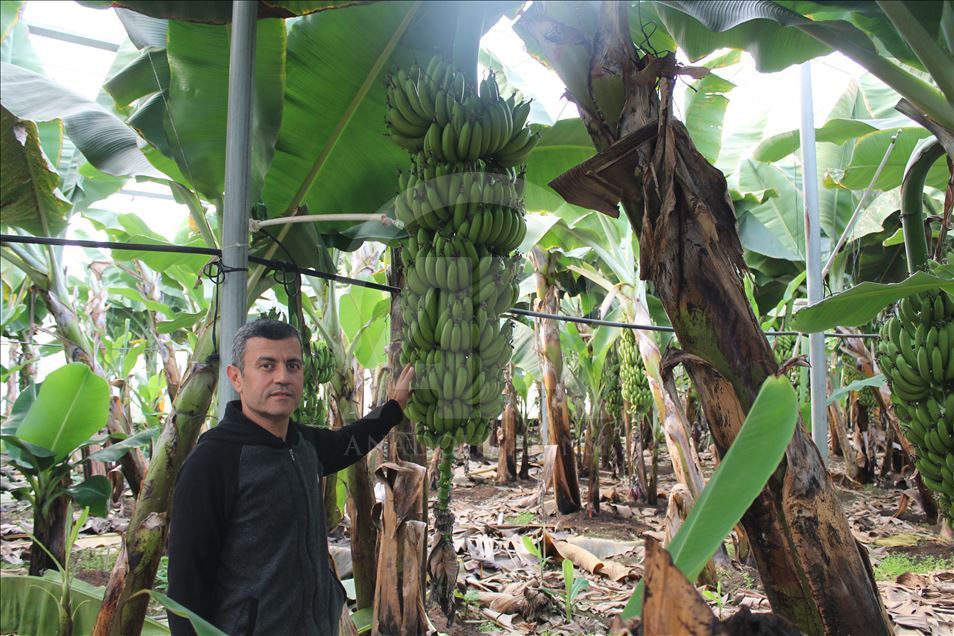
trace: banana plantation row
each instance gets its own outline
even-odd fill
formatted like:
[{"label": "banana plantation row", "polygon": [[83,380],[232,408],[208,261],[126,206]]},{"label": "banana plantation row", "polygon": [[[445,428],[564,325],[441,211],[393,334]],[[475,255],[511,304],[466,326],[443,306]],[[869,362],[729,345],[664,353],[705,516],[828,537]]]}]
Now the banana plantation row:
[{"label": "banana plantation row", "polygon": [[[262,2],[257,5],[250,195],[256,220],[357,210],[386,213],[392,221],[291,224],[250,235],[250,254],[391,286],[393,293],[248,265],[247,313],[287,322],[301,333],[300,354],[287,369],[301,375],[301,400],[282,417],[334,432],[396,399],[404,418],[377,451],[322,480],[322,529],[350,521],[355,611],[344,610],[339,629],[423,634],[430,624],[425,597],[451,619],[461,604],[462,576],[451,503],[455,461],[496,454],[495,482],[505,489],[534,476],[562,515],[601,516],[601,471],[627,483],[634,504],[688,517],[662,551],[647,546],[644,575],[614,627],[624,633],[667,631],[666,619],[703,601],[690,584],[727,558],[722,544],[730,531],[752,556],[778,628],[813,633],[892,632],[866,549],[854,537],[830,472],[810,437],[806,338],[771,333],[837,331],[827,342],[829,445],[851,481],[864,484],[898,478],[915,486],[926,521],[948,534],[954,515],[954,263],[951,259],[953,89],[947,3],[887,3],[796,13],[785,3],[739,3],[728,25],[718,3],[382,3]],[[223,223],[230,19],[227,3],[80,2],[91,7],[114,6],[128,35],[96,102],[77,96],[43,75],[16,2],[4,4],[2,35],[3,232],[4,487],[33,512],[29,575],[60,570],[58,629],[124,635],[165,629],[145,616],[151,599],[205,631],[201,616],[155,589],[165,553],[174,487],[181,468],[215,413],[219,364],[247,382],[255,375],[220,351],[218,280],[204,255],[84,247],[80,269],[63,267],[79,250],[27,242],[89,227],[113,243],[217,248]],[[733,84],[722,77],[741,62],[744,49],[765,73],[839,50],[875,75],[851,81],[817,131],[821,226],[829,250],[847,235],[827,274],[831,297],[806,309],[798,130],[766,137],[764,117],[733,135],[722,132]],[[108,517],[127,490],[136,499],[102,599],[89,619],[74,613],[69,554],[88,515]],[[528,93],[512,63],[481,47],[481,37],[500,21],[512,25],[530,53],[557,74],[580,117],[555,121]],[[140,215],[104,211],[98,204],[133,177],[164,183],[190,216],[174,238],[161,236]],[[387,485],[380,525],[374,523],[374,475]],[[878,192],[857,227],[849,220],[869,188]],[[658,486],[670,468],[686,510]],[[713,630],[720,622],[704,608],[690,619]],[[576,589],[565,566],[567,621]],[[686,582],[679,595],[663,590],[666,580]],[[691,82],[691,90],[677,107],[677,83]],[[677,63],[677,47],[700,66]],[[562,323],[555,315],[597,320]]]}]

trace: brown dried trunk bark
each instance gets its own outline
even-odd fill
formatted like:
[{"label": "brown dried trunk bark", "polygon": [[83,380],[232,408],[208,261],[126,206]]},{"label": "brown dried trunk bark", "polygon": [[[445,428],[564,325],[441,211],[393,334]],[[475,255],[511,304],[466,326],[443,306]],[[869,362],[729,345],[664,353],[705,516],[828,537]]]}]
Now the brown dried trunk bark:
[{"label": "brown dried trunk bark", "polygon": [[852,480],[860,483],[861,479],[861,468],[858,462],[857,453],[849,437],[847,429],[847,424],[844,419],[841,411],[835,403],[828,406],[829,421],[832,434],[837,441],[838,446],[844,459],[845,469],[847,476]]},{"label": "brown dried trunk bark", "polygon": [[[568,408],[566,402],[566,390],[561,378],[563,361],[558,325],[552,319],[537,319],[538,341],[546,404],[549,443],[557,446],[557,455],[553,471],[553,483],[559,513],[566,514],[578,511],[582,508]],[[556,285],[545,285],[545,275],[539,272],[549,270],[549,257],[535,250],[530,258],[534,259],[539,279],[535,311],[554,314],[559,313],[559,297]]]},{"label": "brown dried trunk bark", "polygon": [[[426,450],[415,434],[414,425],[405,417],[402,422],[389,433],[387,441],[387,456],[392,463],[401,460],[413,462],[423,466],[427,465]],[[394,387],[403,369],[400,359],[402,344],[403,312],[400,304],[392,297],[390,312],[390,339],[387,350],[388,356],[388,365],[391,372],[389,378],[389,389]],[[401,249],[391,249],[391,266],[388,270],[388,284],[400,288],[405,287],[405,268]]]},{"label": "brown dried trunk bark", "polygon": [[[369,474],[367,456],[347,468],[348,495],[346,506],[351,522],[351,548],[357,607],[361,608],[372,607],[375,587],[377,530],[372,519],[372,510],[375,500]],[[349,375],[351,380],[336,388],[333,397],[334,406],[333,411],[336,417],[335,428],[357,421],[359,413],[363,412],[363,368],[355,361]],[[337,491],[332,489],[337,478],[327,480],[326,495],[333,498],[330,503],[326,502],[326,510],[330,511],[336,505]],[[334,527],[329,525],[329,531]]]},{"label": "brown dried trunk bark", "polygon": [[[60,564],[65,564],[65,538],[67,523],[67,516],[69,509],[69,499],[64,493],[48,503],[39,501],[34,505],[33,530],[36,539],[31,543],[29,575],[34,576],[41,576],[46,569],[59,570],[58,566],[46,551],[39,547],[40,542]],[[69,475],[64,478],[63,485],[68,485]]]},{"label": "brown dried trunk bark", "polygon": [[[130,487],[134,498],[138,496],[147,471],[147,466],[144,455],[140,449],[136,448],[129,451],[119,459],[123,475]],[[131,429],[119,398],[114,396],[111,400],[110,409],[110,416],[107,422],[107,426],[110,433],[121,433],[131,435]]]},{"label": "brown dried trunk bark", "polygon": [[529,472],[529,424],[526,419],[520,417],[519,423],[522,433],[522,453],[520,467],[518,474],[518,477],[522,480],[526,480],[530,479]]},{"label": "brown dried trunk bark", "polygon": [[[700,461],[691,441],[689,425],[671,373],[663,373],[660,350],[654,338],[647,332],[638,330],[636,334],[637,346],[642,359],[648,384],[654,399],[656,409],[677,481],[687,486],[694,498],[698,498],[704,487]],[[657,473],[658,443],[652,436],[652,423],[645,420],[642,424],[643,439],[648,441],[653,453],[652,475]],[[642,292],[634,304],[634,319],[638,324],[651,324],[651,318]],[[655,497],[655,486],[651,491]],[[649,503],[656,504],[653,498]]]},{"label": "brown dried trunk bark", "polygon": [[[684,126],[673,119],[671,96],[676,70],[674,58],[638,58],[630,33],[627,3],[603,2],[595,37],[576,31],[577,25],[556,24],[536,3],[521,19],[521,32],[527,32],[550,60],[582,52],[592,73],[589,83],[572,82],[571,91],[598,151],[648,125],[656,126],[656,137],[635,152],[635,177],[617,173],[611,184],[621,195],[628,218],[640,235],[640,275],[652,281],[685,352],[693,357],[683,362],[695,384],[718,450],[724,454],[732,443],[764,379],[778,367],[744,293],[740,273],[745,267],[725,178],[697,152]],[[887,634],[892,631],[864,548],[855,541],[820,455],[801,426],[797,428],[781,465],[743,518],[772,609],[807,633],[854,633]],[[615,78],[622,82],[623,102],[618,125],[595,107],[591,87]]]},{"label": "brown dried trunk bark", "polygon": [[595,405],[589,421],[587,439],[587,444],[589,448],[589,455],[584,451],[584,465],[587,471],[588,482],[586,512],[588,517],[593,517],[599,515],[600,489],[600,475],[601,451],[603,444],[603,437],[600,406]]},{"label": "brown dried trunk bark", "polygon": [[504,370],[505,378],[504,392],[505,402],[500,425],[498,439],[498,462],[496,478],[496,483],[501,484],[511,483],[515,481],[517,468],[516,462],[517,412],[516,398],[512,382],[512,366],[508,364]]},{"label": "brown dried trunk bark", "polygon": [[411,635],[427,633],[428,621],[424,605],[424,574],[427,527],[426,514],[427,485],[426,468],[410,462],[384,463],[375,472],[376,479],[385,486],[385,500],[381,511],[380,558],[377,565],[375,599],[371,632],[376,635],[405,634]]}]

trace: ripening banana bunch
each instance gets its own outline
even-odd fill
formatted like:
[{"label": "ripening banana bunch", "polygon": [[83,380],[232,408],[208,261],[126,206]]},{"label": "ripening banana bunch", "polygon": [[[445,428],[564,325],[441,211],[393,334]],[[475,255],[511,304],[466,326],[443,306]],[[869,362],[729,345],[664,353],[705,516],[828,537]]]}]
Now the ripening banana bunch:
[{"label": "ripening banana bunch", "polygon": [[623,404],[622,388],[620,380],[621,366],[620,356],[618,352],[614,347],[607,352],[602,377],[601,398],[606,411],[611,417],[622,412]]},{"label": "ripening banana bunch", "polygon": [[408,232],[405,254],[406,285],[401,295],[404,324],[402,362],[416,366],[415,389],[405,409],[426,446],[448,449],[462,443],[479,444],[489,434],[489,422],[503,410],[503,368],[512,356],[512,323],[500,319],[502,313],[514,305],[520,292],[516,275],[521,260],[511,255],[526,235],[519,166],[536,142],[526,123],[530,104],[501,99],[493,76],[480,82],[479,93],[438,57],[423,69],[415,65],[408,73],[400,69],[388,82],[387,124],[392,139],[411,153],[411,168],[399,176],[400,191],[395,200],[395,214]]},{"label": "ripening banana bunch", "polygon": [[[843,384],[846,385],[855,381],[864,379],[865,377],[856,367],[853,359],[848,356],[842,356],[843,378]],[[873,394],[871,388],[866,387],[857,392],[859,404],[867,410],[872,410],[879,406],[877,400]]]},{"label": "ripening banana bunch", "polygon": [[773,349],[778,363],[784,362],[793,356],[797,343],[797,336],[788,334],[786,335],[776,336]]},{"label": "ripening banana bunch", "polygon": [[926,485],[941,494],[943,513],[954,523],[954,300],[944,291],[928,291],[906,297],[899,302],[897,314],[888,319],[881,327],[881,338],[878,345],[878,361],[889,381],[894,407],[903,424],[906,435],[917,451],[916,465]]},{"label": "ripening banana bunch", "polygon": [[436,55],[424,69],[415,64],[409,71],[401,69],[389,79],[387,90],[388,106],[386,120],[389,133],[395,143],[413,153],[422,152],[436,164],[472,163],[480,159],[501,168],[515,167],[523,163],[539,139],[526,124],[530,111],[530,101],[516,102],[515,95],[502,99],[493,74],[481,81],[479,93],[465,86],[464,76]]},{"label": "ripening banana bunch", "polygon": [[309,425],[320,425],[326,420],[326,411],[324,402],[319,396],[319,387],[330,381],[336,366],[332,351],[325,342],[318,341],[310,345],[311,353],[304,356],[303,365],[303,394],[301,403],[294,413],[294,420]]},{"label": "ripening banana bunch", "polygon": [[310,366],[313,377],[313,385],[308,385],[317,387],[330,381],[336,366],[333,353],[328,345],[322,341],[312,346],[312,354],[306,362],[306,371]]},{"label": "ripening banana bunch", "polygon": [[637,349],[635,335],[630,329],[626,329],[621,334],[619,344],[620,376],[622,381],[621,398],[630,404],[630,411],[634,416],[647,415],[653,410],[653,400],[645,374],[642,360]]}]

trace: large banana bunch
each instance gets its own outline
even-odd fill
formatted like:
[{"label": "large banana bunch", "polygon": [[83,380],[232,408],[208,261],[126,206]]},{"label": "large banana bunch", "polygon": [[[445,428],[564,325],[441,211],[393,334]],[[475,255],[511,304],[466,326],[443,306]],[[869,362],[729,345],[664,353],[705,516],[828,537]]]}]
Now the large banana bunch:
[{"label": "large banana bunch", "polygon": [[[401,296],[404,322],[402,363],[413,363],[416,369],[415,390],[405,410],[426,446],[449,449],[460,443],[480,444],[489,432],[489,423],[503,408],[503,368],[511,356],[512,323],[500,321],[500,315],[516,302],[519,288],[516,278],[518,260],[510,256],[526,235],[522,197],[522,176],[517,169],[537,141],[526,124],[530,103],[501,98],[493,75],[480,82],[479,92],[465,85],[464,76],[436,57],[427,66],[398,71],[388,82],[387,126],[392,139],[411,153],[411,169],[399,176],[400,191],[395,200],[395,214],[410,234],[406,246],[406,287]],[[449,480],[440,480],[439,502],[449,493]]]},{"label": "large banana bunch", "polygon": [[895,410],[904,425],[905,433],[917,450],[916,465],[925,484],[940,494],[944,513],[950,522],[954,522],[954,300],[944,291],[928,291],[906,297],[898,303],[897,312],[882,325],[878,351],[878,361],[889,381]]},{"label": "large banana bunch", "polygon": [[630,329],[624,329],[621,334],[619,343],[620,375],[622,381],[621,398],[630,404],[630,412],[634,417],[648,415],[653,409],[653,400],[645,374],[645,370],[637,348],[635,335]]}]

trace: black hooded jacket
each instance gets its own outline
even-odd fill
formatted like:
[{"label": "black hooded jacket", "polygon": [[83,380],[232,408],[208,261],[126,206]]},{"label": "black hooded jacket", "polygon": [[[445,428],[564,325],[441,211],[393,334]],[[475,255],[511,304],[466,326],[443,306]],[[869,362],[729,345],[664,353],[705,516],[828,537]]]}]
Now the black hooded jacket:
[{"label": "black hooded jacket", "polygon": [[[337,635],[345,592],[330,569],[320,477],[349,466],[368,453],[404,417],[400,405],[392,400],[357,422],[337,430],[303,427],[291,421],[285,441],[275,436],[242,415],[240,401],[230,402],[220,424],[203,435],[183,465],[174,492],[169,541],[168,595],[232,636],[251,634]],[[193,634],[189,621],[169,614],[172,634]]]}]

